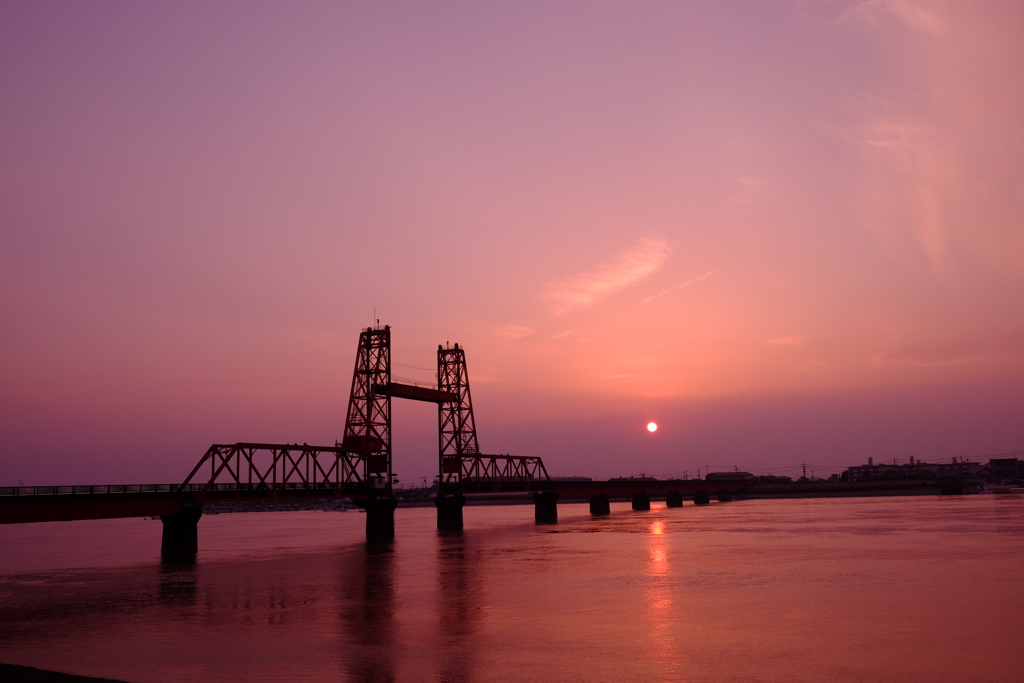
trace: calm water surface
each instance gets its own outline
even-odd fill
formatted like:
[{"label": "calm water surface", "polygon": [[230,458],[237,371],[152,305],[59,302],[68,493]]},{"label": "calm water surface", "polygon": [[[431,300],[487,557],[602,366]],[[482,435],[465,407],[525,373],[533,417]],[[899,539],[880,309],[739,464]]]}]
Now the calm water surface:
[{"label": "calm water surface", "polygon": [[1019,650],[1024,627],[1024,596],[1019,579],[1024,563],[1024,499],[1016,495],[973,496],[749,501],[637,512],[613,503],[611,517],[591,518],[586,505],[560,505],[558,526],[536,526],[531,506],[468,507],[462,535],[439,535],[433,508],[398,509],[395,542],[369,546],[363,538],[362,514],[307,512],[254,513],[207,516],[200,521],[200,556],[192,566],[162,565],[159,560],[160,521],[136,519],[2,526],[0,534],[0,661],[130,681],[338,680],[347,681],[858,681],[1012,681],[1024,679]]}]

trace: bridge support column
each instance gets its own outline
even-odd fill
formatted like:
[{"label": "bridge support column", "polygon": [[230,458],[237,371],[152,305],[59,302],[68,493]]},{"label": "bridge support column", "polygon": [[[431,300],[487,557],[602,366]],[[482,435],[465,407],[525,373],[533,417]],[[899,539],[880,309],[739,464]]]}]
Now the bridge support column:
[{"label": "bridge support column", "polygon": [[533,494],[535,506],[535,521],[539,524],[552,524],[557,523],[557,502],[558,496],[556,492],[552,491],[538,491]]},{"label": "bridge support column", "polygon": [[435,500],[435,505],[437,509],[437,529],[440,531],[458,531],[463,529],[463,507],[466,501],[464,496],[460,493],[441,495],[439,494]]},{"label": "bridge support column", "polygon": [[694,505],[708,505],[710,502],[710,498],[708,492],[705,490],[698,490],[693,493]]},{"label": "bridge support column", "polygon": [[643,511],[650,510],[650,496],[646,493],[634,493],[632,496],[632,509],[634,510]]},{"label": "bridge support column", "polygon": [[678,491],[671,491],[666,494],[666,507],[671,508],[683,507],[683,500],[682,493]]},{"label": "bridge support column", "polygon": [[717,500],[720,502],[732,502],[732,495],[730,490],[726,489],[720,489],[717,494]]},{"label": "bridge support column", "polygon": [[603,494],[598,494],[590,497],[590,511],[592,515],[606,515],[610,514],[610,505],[608,497]]},{"label": "bridge support column", "polygon": [[198,522],[202,514],[202,505],[187,504],[184,511],[172,514],[159,516],[163,526],[161,548],[161,556],[163,560],[177,561],[194,559],[198,551]]},{"label": "bridge support column", "polygon": [[368,540],[391,540],[394,536],[394,511],[398,505],[394,497],[389,497],[366,498],[360,501],[356,501],[357,505],[365,510],[366,516],[366,536]]}]

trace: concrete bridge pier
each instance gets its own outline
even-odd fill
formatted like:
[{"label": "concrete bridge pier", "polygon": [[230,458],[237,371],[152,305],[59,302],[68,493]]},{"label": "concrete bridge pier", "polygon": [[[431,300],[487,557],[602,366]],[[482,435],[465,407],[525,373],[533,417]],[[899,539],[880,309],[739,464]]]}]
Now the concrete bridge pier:
[{"label": "concrete bridge pier", "polygon": [[698,490],[693,493],[693,499],[695,505],[708,505],[710,502],[710,496],[706,490]]},{"label": "concrete bridge pier", "polygon": [[463,529],[463,507],[466,501],[465,497],[460,493],[457,492],[453,494],[438,495],[435,500],[435,505],[437,509],[437,529],[440,531],[459,531]]},{"label": "concrete bridge pier", "polygon": [[539,524],[553,524],[557,523],[557,502],[558,496],[557,492],[551,491],[538,491],[533,494],[535,506],[535,521]]},{"label": "concrete bridge pier", "polygon": [[364,509],[366,514],[366,536],[368,540],[389,540],[394,538],[394,511],[397,506],[397,501],[393,496],[367,498],[356,501],[356,505]]},{"label": "concrete bridge pier", "polygon": [[590,511],[592,515],[610,515],[610,505],[608,497],[603,494],[598,494],[590,497],[589,503],[590,505]]},{"label": "concrete bridge pier", "polygon": [[632,510],[645,511],[650,510],[650,496],[646,493],[634,493],[632,496]]},{"label": "concrete bridge pier", "polygon": [[202,505],[188,504],[182,512],[159,516],[163,526],[161,548],[161,556],[163,560],[177,561],[194,559],[198,551],[198,522],[202,514]]},{"label": "concrete bridge pier", "polygon": [[732,495],[730,490],[726,489],[720,489],[717,494],[717,500],[720,502],[732,502]]},{"label": "concrete bridge pier", "polygon": [[671,508],[683,507],[683,499],[681,491],[671,491],[666,494],[666,507]]}]

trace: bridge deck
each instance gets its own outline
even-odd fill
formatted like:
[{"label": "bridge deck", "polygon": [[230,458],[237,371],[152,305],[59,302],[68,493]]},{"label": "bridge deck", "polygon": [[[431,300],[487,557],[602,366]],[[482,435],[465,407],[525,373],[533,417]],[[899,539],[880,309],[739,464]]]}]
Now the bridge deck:
[{"label": "bridge deck", "polygon": [[646,493],[650,495],[663,495],[673,491],[685,494],[692,494],[697,491],[705,491],[715,493],[722,490],[737,491],[747,487],[745,481],[668,480],[618,480],[596,481],[556,481],[551,481],[549,489],[554,491],[562,498],[588,498],[595,495],[618,496],[626,496],[638,493]]},{"label": "bridge deck", "polygon": [[0,496],[0,524],[63,521],[168,515],[183,511],[188,500],[185,494],[152,491],[144,493],[55,494],[26,496]]},{"label": "bridge deck", "polygon": [[663,495],[670,492],[677,492],[688,495],[698,491],[706,491],[712,494],[722,490],[737,491],[744,489],[747,485],[746,481],[668,480],[643,480],[542,481],[525,482],[512,480],[498,482],[488,481],[462,481],[462,489],[464,493],[508,492],[524,491],[533,492],[542,490],[556,492],[561,499],[580,498],[588,498],[595,495],[605,495],[610,497],[627,496],[636,493],[646,493],[650,495]]},{"label": "bridge deck", "polygon": [[[370,495],[369,491],[352,486],[341,489],[324,486],[307,486],[287,484],[277,490],[258,485],[198,484],[181,485],[171,484],[35,487],[0,487],[0,524],[170,515],[183,511],[189,503],[209,501],[253,501],[273,499],[310,499]],[[548,490],[556,492],[560,499],[585,498],[596,495],[613,497],[644,493],[655,496],[677,491],[685,495],[704,490],[712,494],[722,490],[737,491],[747,486],[743,481],[654,480],[561,481],[532,482],[529,487],[523,482],[465,482],[464,493],[474,493]]]},{"label": "bridge deck", "polygon": [[204,491],[205,484],[192,484],[183,486],[175,484],[153,485],[115,485],[43,487],[0,487],[0,524],[158,516],[174,514],[183,511],[188,503],[211,501],[235,501],[281,499],[314,499],[360,495],[357,491],[342,490],[326,487],[301,487],[292,485],[272,490],[265,487],[228,484],[214,484]]}]

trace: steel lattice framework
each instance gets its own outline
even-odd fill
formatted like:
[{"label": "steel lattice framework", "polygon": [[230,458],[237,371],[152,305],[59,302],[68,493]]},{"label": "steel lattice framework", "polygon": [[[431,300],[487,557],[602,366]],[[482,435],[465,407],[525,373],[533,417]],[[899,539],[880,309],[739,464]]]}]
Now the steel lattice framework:
[{"label": "steel lattice framework", "polygon": [[463,473],[463,457],[479,454],[477,437],[464,350],[456,343],[451,349],[438,345],[438,389],[456,396],[456,400],[439,404],[439,485],[443,488],[458,485]]},{"label": "steel lattice framework", "polygon": [[478,455],[465,455],[461,457],[460,483],[463,490],[472,492],[499,491],[529,491],[545,487],[549,482],[549,477],[541,458],[528,456],[492,455]]},{"label": "steel lattice framework", "polygon": [[[439,484],[442,495],[465,491],[531,490],[551,484],[543,461],[537,457],[480,454],[464,349],[457,344],[437,347],[438,385],[436,389],[391,382],[390,326],[365,328],[360,332],[343,440],[330,447],[244,443],[211,446],[178,491],[199,492],[197,497],[253,496],[258,497],[341,495],[376,498],[391,496],[393,480],[391,426],[391,399],[396,398],[437,403],[439,418]],[[208,463],[210,470],[209,480],[194,479]]]},{"label": "steel lattice framework", "polygon": [[389,391],[380,389],[389,386],[391,377],[390,356],[390,325],[382,328],[367,328],[361,331],[352,383],[344,437],[340,445],[341,449],[361,459],[364,466],[363,479],[373,487],[390,491],[392,479],[391,436],[391,397]]},{"label": "steel lattice framework", "polygon": [[[351,454],[339,447],[326,447],[292,444],[237,443],[229,445],[212,444],[177,491],[194,493],[199,501],[209,497],[249,497],[264,498],[325,496],[345,496],[360,488],[363,480],[359,473],[362,465],[360,456]],[[209,464],[209,479],[202,475],[196,481],[202,485],[197,491],[193,479]]]}]

